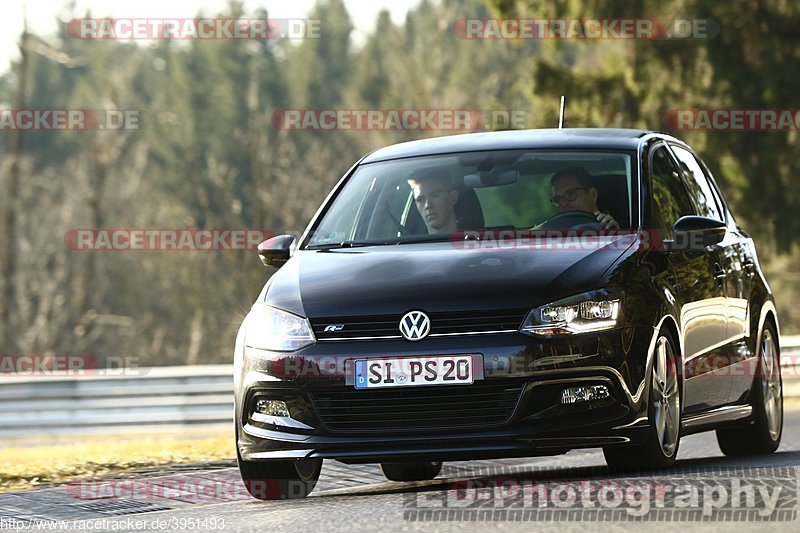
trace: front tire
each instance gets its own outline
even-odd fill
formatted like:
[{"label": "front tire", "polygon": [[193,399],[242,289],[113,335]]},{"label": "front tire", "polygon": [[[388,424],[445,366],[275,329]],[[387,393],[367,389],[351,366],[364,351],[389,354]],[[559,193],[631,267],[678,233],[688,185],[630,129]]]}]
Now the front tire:
[{"label": "front tire", "polygon": [[247,461],[243,460],[237,450],[237,459],[240,473],[246,489],[252,497],[261,500],[297,499],[307,497],[315,487],[319,478],[322,466],[322,459],[309,459],[278,461]]},{"label": "front tire", "polygon": [[778,449],[782,435],[783,413],[782,379],[780,369],[780,353],[778,339],[774,326],[767,322],[759,340],[757,351],[757,371],[751,394],[753,411],[753,420],[748,426],[717,429],[717,438],[721,451],[728,456],[742,456],[772,453]]},{"label": "front tire", "polygon": [[670,335],[662,330],[657,338],[654,351],[648,413],[649,425],[647,440],[643,445],[613,446],[604,447],[603,451],[608,466],[614,469],[664,468],[673,466],[676,459],[680,440],[681,408],[680,382],[678,378],[677,355]]},{"label": "front tire", "polygon": [[392,481],[420,481],[433,479],[440,473],[442,466],[442,462],[405,462],[401,463],[381,463],[381,468],[385,477]]}]

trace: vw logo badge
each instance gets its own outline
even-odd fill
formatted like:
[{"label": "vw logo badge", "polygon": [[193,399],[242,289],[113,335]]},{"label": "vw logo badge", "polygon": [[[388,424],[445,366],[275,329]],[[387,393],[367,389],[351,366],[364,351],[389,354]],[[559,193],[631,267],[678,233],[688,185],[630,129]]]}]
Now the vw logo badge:
[{"label": "vw logo badge", "polygon": [[399,329],[404,338],[410,341],[419,341],[426,337],[430,332],[430,319],[423,311],[410,311],[403,316],[400,322]]}]

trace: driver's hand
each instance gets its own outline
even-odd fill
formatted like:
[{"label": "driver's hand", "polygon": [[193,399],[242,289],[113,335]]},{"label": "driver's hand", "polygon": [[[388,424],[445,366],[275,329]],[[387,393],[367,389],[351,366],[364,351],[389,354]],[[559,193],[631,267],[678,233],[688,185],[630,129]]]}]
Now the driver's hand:
[{"label": "driver's hand", "polygon": [[616,220],[609,214],[599,212],[598,210],[593,213],[596,217],[598,222],[606,229],[620,229],[620,227]]}]

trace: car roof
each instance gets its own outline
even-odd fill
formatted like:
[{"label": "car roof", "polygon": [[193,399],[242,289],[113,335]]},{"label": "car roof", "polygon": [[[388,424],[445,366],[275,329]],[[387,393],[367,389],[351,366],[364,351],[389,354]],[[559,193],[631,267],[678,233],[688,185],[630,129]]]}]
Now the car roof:
[{"label": "car roof", "polygon": [[650,130],[615,128],[573,128],[557,129],[546,129],[513,130],[464,134],[438,137],[395,144],[375,150],[363,159],[361,163],[368,163],[410,157],[451,153],[490,150],[548,148],[578,148],[637,149],[644,138],[653,135],[670,137]]}]

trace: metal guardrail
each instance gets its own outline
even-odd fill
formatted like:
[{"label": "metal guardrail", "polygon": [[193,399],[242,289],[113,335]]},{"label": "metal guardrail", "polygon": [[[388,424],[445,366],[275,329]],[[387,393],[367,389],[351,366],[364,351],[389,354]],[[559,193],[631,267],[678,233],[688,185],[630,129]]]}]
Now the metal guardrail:
[{"label": "metal guardrail", "polygon": [[[86,433],[116,433],[122,431],[145,431],[185,426],[230,425],[233,412],[232,365],[203,365],[178,367],[157,367],[139,370],[137,376],[31,377],[0,377],[0,436],[48,435]],[[800,336],[781,336],[785,397],[800,397]]]},{"label": "metal guardrail", "polygon": [[781,347],[781,356],[784,398],[796,398],[800,397],[800,335],[783,335],[780,337]]},{"label": "metal guardrail", "polygon": [[782,355],[792,355],[796,356],[800,355],[800,335],[781,335],[780,338]]},{"label": "metal guardrail", "polygon": [[199,366],[139,368],[136,376],[24,377],[0,377],[0,435],[4,436],[68,434],[73,433],[115,433],[121,430],[143,430],[187,425],[210,424],[231,424],[233,409],[233,382],[231,365],[205,365]]}]

